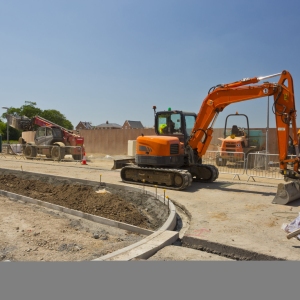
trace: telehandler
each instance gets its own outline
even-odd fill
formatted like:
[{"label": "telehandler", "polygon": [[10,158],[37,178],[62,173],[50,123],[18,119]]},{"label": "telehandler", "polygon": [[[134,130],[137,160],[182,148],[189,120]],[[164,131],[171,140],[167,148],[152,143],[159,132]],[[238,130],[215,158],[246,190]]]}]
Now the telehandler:
[{"label": "telehandler", "polygon": [[27,142],[22,139],[21,140],[25,157],[31,159],[37,156],[37,154],[41,154],[46,155],[47,158],[51,158],[54,160],[59,160],[64,159],[65,155],[71,154],[74,160],[80,160],[85,152],[84,145],[84,138],[63,127],[43,118],[39,116],[35,116],[31,119],[25,116],[17,116],[9,115],[8,121],[10,126],[19,130],[26,131],[33,131],[37,127],[33,142]]}]

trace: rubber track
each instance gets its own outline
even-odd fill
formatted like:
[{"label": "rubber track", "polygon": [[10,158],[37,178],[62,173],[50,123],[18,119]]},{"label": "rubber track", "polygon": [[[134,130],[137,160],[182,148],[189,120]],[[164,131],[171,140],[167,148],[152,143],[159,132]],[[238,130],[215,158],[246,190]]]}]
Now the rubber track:
[{"label": "rubber track", "polygon": [[209,169],[212,174],[211,178],[209,180],[198,178],[193,178],[193,181],[196,182],[211,182],[215,181],[218,177],[219,175],[219,171],[217,167],[213,165],[203,164],[198,166],[204,167],[208,169]]},{"label": "rubber track", "polygon": [[[120,175],[124,183],[135,184],[139,185],[156,187],[169,189],[176,190],[183,190],[190,186],[192,182],[192,178],[191,174],[187,170],[179,169],[172,169],[154,168],[150,168],[134,166],[126,166],[121,169]],[[184,176],[182,176],[184,181],[182,185],[180,187],[170,186],[163,184],[162,185],[136,181],[123,178],[123,175],[126,169],[130,169],[146,171],[160,172],[169,173],[179,173]]]}]

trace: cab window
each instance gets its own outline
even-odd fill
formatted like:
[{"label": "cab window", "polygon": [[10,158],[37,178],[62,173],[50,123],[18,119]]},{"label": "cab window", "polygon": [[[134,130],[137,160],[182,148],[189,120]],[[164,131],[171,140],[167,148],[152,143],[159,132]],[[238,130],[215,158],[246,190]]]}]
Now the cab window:
[{"label": "cab window", "polygon": [[186,132],[189,137],[190,135],[195,123],[195,116],[190,115],[186,115],[185,117],[186,127]]},{"label": "cab window", "polygon": [[63,137],[62,132],[59,128],[52,128],[52,131],[53,137],[58,138],[62,138]]},{"label": "cab window", "polygon": [[52,133],[52,129],[51,128],[47,128],[46,133],[47,136],[52,136],[53,134]]},{"label": "cab window", "polygon": [[163,135],[166,134],[175,134],[182,133],[181,130],[181,115],[179,114],[165,114],[167,115],[162,114],[158,116],[158,130],[159,134]]},{"label": "cab window", "polygon": [[46,128],[42,127],[38,128],[36,133],[36,137],[42,137],[46,135]]}]

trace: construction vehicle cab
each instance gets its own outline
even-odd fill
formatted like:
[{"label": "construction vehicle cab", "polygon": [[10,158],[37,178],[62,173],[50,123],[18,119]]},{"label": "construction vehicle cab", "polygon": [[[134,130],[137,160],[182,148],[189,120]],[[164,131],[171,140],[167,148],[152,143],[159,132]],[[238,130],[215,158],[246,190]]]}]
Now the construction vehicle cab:
[{"label": "construction vehicle cab", "polygon": [[[250,130],[249,125],[249,120],[247,115],[236,112],[236,114],[230,114],[226,117],[224,129],[223,138],[218,138],[221,140],[221,144],[219,148],[219,151],[216,156],[216,166],[225,166],[229,160],[229,162],[237,164],[241,166],[245,163],[244,158],[247,159],[248,165],[247,163],[248,168],[252,168],[254,164],[253,156],[248,156],[248,154],[256,151],[260,151],[265,149],[265,145],[264,140],[265,134],[260,130]],[[234,123],[241,125],[241,124],[245,125],[244,127],[236,125],[228,126],[229,119]],[[233,121],[233,119],[238,119]]]},{"label": "construction vehicle cab", "polygon": [[186,112],[168,109],[167,111],[156,112],[154,105],[155,117],[155,131],[157,135],[167,135],[178,136],[181,142],[186,143],[190,135],[196,119],[196,114],[192,112]]},{"label": "construction vehicle cab", "polygon": [[166,111],[156,112],[156,108],[154,105],[155,123],[155,131],[157,136],[153,136],[151,140],[146,136],[141,136],[137,138],[137,146],[135,159],[138,166],[149,166],[178,168],[184,165],[188,165],[188,158],[185,152],[185,147],[190,136],[196,117],[195,113],[172,110],[170,108]]}]

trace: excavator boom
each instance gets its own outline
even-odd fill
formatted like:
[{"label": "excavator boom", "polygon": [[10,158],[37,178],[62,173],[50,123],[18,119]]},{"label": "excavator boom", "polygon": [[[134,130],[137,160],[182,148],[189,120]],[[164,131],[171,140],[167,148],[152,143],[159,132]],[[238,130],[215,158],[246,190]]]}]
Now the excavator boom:
[{"label": "excavator boom", "polygon": [[[296,121],[296,114],[294,94],[293,81],[289,72],[285,71],[281,73],[263,77],[255,77],[250,79],[246,79],[230,84],[219,85],[211,92],[207,96],[204,100],[197,116],[196,120],[189,143],[190,147],[195,150],[200,158],[205,154],[211,140],[213,132],[212,125],[219,112],[223,111],[226,106],[234,103],[270,96],[274,96],[274,101],[273,110],[275,115],[278,140],[279,157],[281,170],[287,170],[287,164],[292,162],[287,158],[288,154],[289,129],[292,124],[293,140],[294,147],[298,145]],[[255,84],[261,80],[280,75],[280,80],[276,83],[265,82],[261,84]],[[293,159],[294,171],[292,177],[297,177],[298,171],[298,158]]]}]

